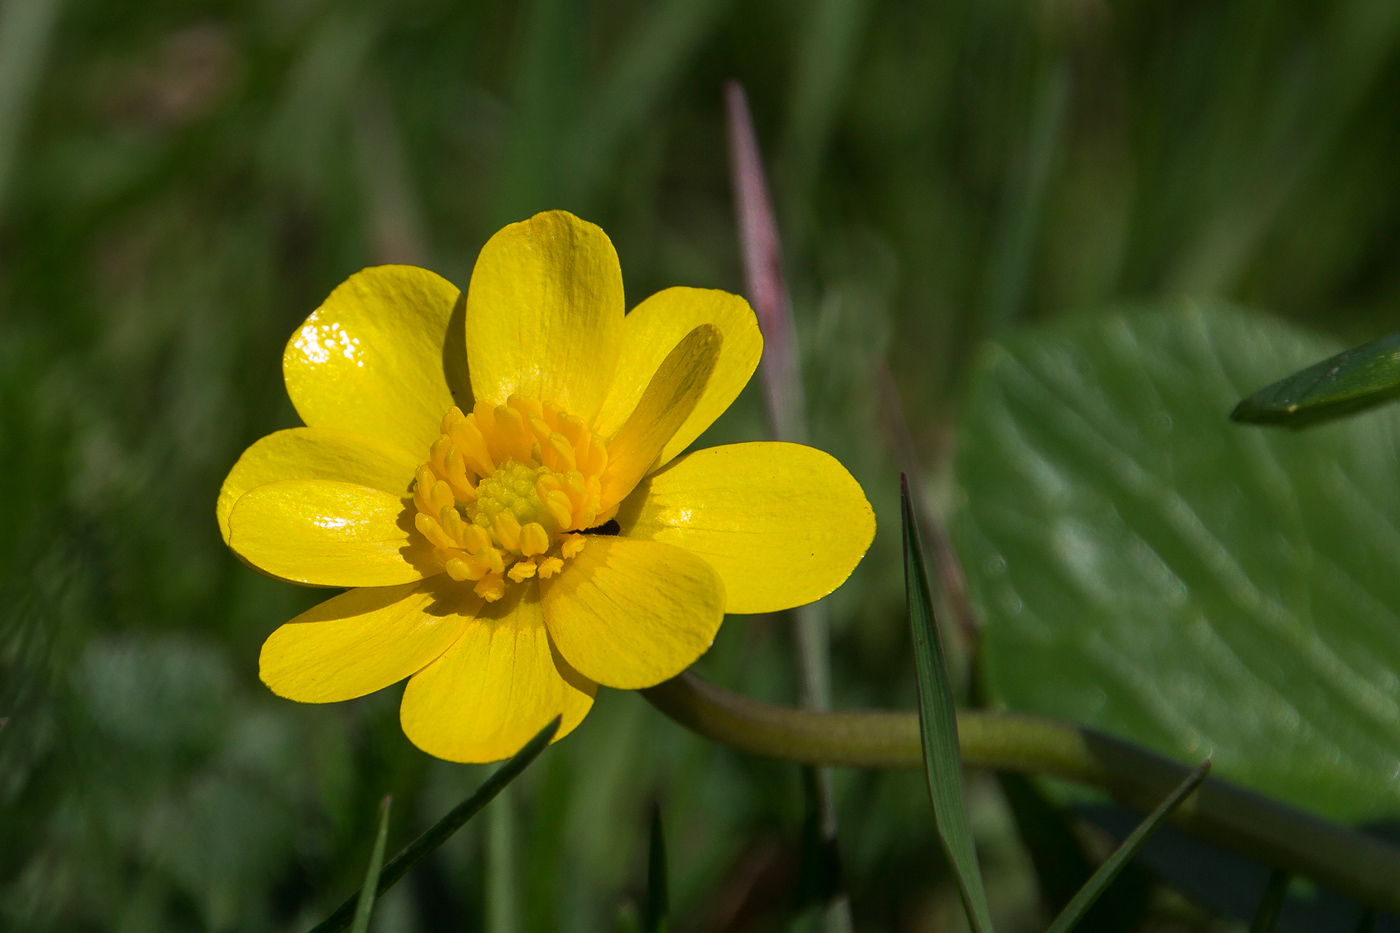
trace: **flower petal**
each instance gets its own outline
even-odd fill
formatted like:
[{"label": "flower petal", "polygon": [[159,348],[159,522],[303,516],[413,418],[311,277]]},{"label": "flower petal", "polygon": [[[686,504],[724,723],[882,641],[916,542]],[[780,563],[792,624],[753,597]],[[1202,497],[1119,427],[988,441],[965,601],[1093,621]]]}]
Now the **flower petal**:
[{"label": "flower petal", "polygon": [[694,410],[662,450],[656,466],[662,465],[681,453],[732,404],[752,376],[762,355],[763,341],[754,312],[742,297],[719,290],[673,287],[649,297],[625,316],[621,352],[614,382],[595,422],[595,429],[605,437],[615,432],[635,409],[653,375],[672,348],[695,327],[707,323],[718,327],[724,339],[713,375]]},{"label": "flower petal", "polygon": [[239,498],[230,515],[230,547],[256,567],[283,579],[315,585],[338,586],[390,586],[415,581],[440,571],[432,555],[432,547],[412,526],[411,514],[401,497],[362,485],[321,480],[285,480],[259,486]]},{"label": "flower petal", "polygon": [[424,456],[429,446],[440,434],[441,418],[455,404],[470,407],[469,391],[462,379],[464,349],[450,337],[455,312],[464,313],[460,290],[434,272],[410,266],[383,266],[362,270],[341,284],[290,339],[283,356],[284,381],[293,404],[306,426],[339,429],[372,435]]},{"label": "flower petal", "polygon": [[555,741],[572,731],[590,710],[597,687],[573,670],[553,650],[544,622],[538,590],[532,586],[511,586],[505,598],[486,607],[445,654],[411,679],[405,690],[400,712],[403,731],[416,746],[435,757],[462,762],[489,762],[512,756],[556,715],[564,717]]},{"label": "flower petal", "polygon": [[582,674],[604,685],[622,689],[636,689],[654,685],[683,671],[710,647],[725,612],[725,590],[719,575],[703,560],[685,550],[666,544],[607,536],[590,536],[582,552],[568,562],[557,577],[541,582],[546,622],[560,653]]},{"label": "flower petal", "polygon": [[817,449],[788,443],[758,442],[722,446],[691,452],[646,479],[620,508],[617,519],[625,536],[679,545],[710,563],[725,582],[729,613],[761,613],[786,609],[822,598],[844,582],[869,547],[875,530],[874,514],[859,484],[836,459]]},{"label": "flower petal", "polygon": [[619,353],[625,306],[621,274],[615,250],[603,230],[563,211],[550,211],[504,228],[487,241],[477,260],[468,291],[465,332],[472,387],[477,399],[503,403],[513,394],[555,402],[573,414],[591,422],[611,384]]},{"label": "flower petal", "polygon": [[711,324],[702,324],[690,331],[669,353],[656,371],[628,419],[607,442],[608,461],[601,479],[601,510],[605,512],[621,501],[653,466],[662,450],[691,415],[705,391],[721,351],[723,338],[718,328]]},{"label": "flower petal", "polygon": [[259,662],[261,680],[277,695],[303,703],[337,702],[369,694],[413,675],[443,654],[461,634],[482,602],[440,575],[430,580],[390,587],[361,587],[333,597],[278,628],[263,644]]},{"label": "flower petal", "polygon": [[294,428],[276,432],[260,439],[246,450],[225,479],[216,504],[216,515],[225,543],[229,540],[229,515],[238,499],[252,488],[275,481],[295,479],[325,479],[365,485],[401,496],[408,494],[421,458],[395,445],[368,435],[323,428]]}]

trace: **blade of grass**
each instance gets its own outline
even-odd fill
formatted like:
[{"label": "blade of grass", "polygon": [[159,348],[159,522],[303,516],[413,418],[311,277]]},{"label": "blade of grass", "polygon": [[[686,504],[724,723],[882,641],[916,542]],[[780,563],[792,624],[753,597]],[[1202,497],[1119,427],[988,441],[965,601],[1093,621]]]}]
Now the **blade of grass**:
[{"label": "blade of grass", "polygon": [[[809,434],[795,324],[782,270],[781,244],[757,137],[744,88],[735,80],[726,85],[725,97],[732,174],[747,293],[759,322],[765,345],[761,368],[770,427],[778,441],[805,443]],[[830,708],[829,617],[821,600],[793,609],[802,704],[821,711]],[[833,879],[833,894],[824,905],[822,927],[829,933],[852,933],[850,906],[840,878],[838,827],[830,769],[820,768],[812,772],[816,787],[821,850],[832,855],[822,872]]]},{"label": "blade of grass", "polygon": [[1276,869],[1271,874],[1251,925],[1251,933],[1273,933],[1285,902],[1292,877],[1288,872]]},{"label": "blade of grass", "polygon": [[781,245],[759,144],[743,86],[732,80],[726,87],[726,106],[729,131],[731,166],[747,296],[757,316],[764,341],[761,369],[768,420],[776,440],[805,444],[807,437],[806,409],[793,316],[782,271]]},{"label": "blade of grass", "polygon": [[661,99],[675,86],[717,26],[732,0],[667,0],[649,7],[620,53],[615,67],[611,69],[578,117],[570,137],[569,151],[575,154],[565,168],[572,175],[569,193],[585,204],[591,204],[608,172],[637,130],[645,125]]},{"label": "blade of grass", "polygon": [[920,520],[921,539],[927,536],[935,575],[941,595],[952,615],[963,654],[962,658],[954,657],[954,663],[965,662],[966,668],[974,665],[980,639],[977,621],[968,596],[966,577],[951,542],[945,525],[924,494],[927,487],[919,454],[903,406],[899,388],[887,361],[880,360],[876,363],[874,376],[880,405],[879,410],[881,425],[893,454],[908,477],[916,516]]},{"label": "blade of grass", "polygon": [[669,897],[667,871],[667,862],[663,828],[659,805],[654,805],[652,813],[648,860],[648,885],[643,926],[643,933],[664,933],[668,926],[669,912]]},{"label": "blade of grass", "polygon": [[518,933],[520,925],[519,921],[517,871],[515,847],[517,837],[513,791],[507,786],[486,810],[486,920],[485,933]]},{"label": "blade of grass", "polygon": [[510,121],[501,154],[499,179],[494,188],[491,232],[539,211],[557,207],[563,193],[561,164],[565,156],[565,133],[577,109],[584,65],[581,50],[587,48],[587,6],[571,0],[534,0],[520,4],[524,28],[512,78]]},{"label": "blade of grass", "polygon": [[994,336],[1016,322],[1023,314],[1036,252],[1037,239],[1057,154],[1061,148],[1071,93],[1070,67],[1067,61],[1058,60],[1045,63],[1037,79],[1031,115],[1031,124],[1024,154],[1012,164],[1006,187],[999,229],[987,269],[985,310],[977,326],[984,335]]},{"label": "blade of grass", "polygon": [[812,192],[848,95],[849,82],[863,56],[865,27],[872,4],[866,0],[819,0],[807,6],[797,42],[789,112],[778,162],[784,169],[776,173],[791,256],[803,256],[811,239],[813,202]]},{"label": "blade of grass", "polygon": [[3,212],[4,202],[23,139],[23,131],[46,65],[63,0],[9,0],[0,5],[0,212]]},{"label": "blade of grass", "polygon": [[1372,907],[1368,907],[1363,911],[1359,920],[1356,933],[1374,933],[1378,920],[1378,911]]},{"label": "blade of grass", "polygon": [[933,604],[906,475],[901,474],[901,499],[907,604],[913,639],[919,695],[919,715],[925,771],[939,837],[949,861],[974,933],[991,933],[992,928],[984,884],[978,863],[964,799],[962,765],[953,695],[933,613]]},{"label": "blade of grass", "polygon": [[379,822],[377,835],[363,885],[360,891],[351,928],[351,933],[367,933],[381,873],[387,839],[392,796],[383,797],[379,810]]},{"label": "blade of grass", "polygon": [[1245,423],[1299,427],[1361,411],[1391,400],[1400,395],[1400,332],[1348,350],[1306,368],[1262,389],[1241,401],[1231,413],[1231,420]]},{"label": "blade of grass", "polygon": [[[556,717],[514,756],[499,768],[466,800],[452,810],[398,853],[384,868],[379,877],[376,895],[382,897],[408,870],[441,845],[479,812],[535,760],[557,733],[562,717]],[[338,933],[348,927],[354,914],[358,892],[348,899],[324,921],[312,929],[309,933]]]},{"label": "blade of grass", "polygon": [[1210,771],[1211,762],[1207,760],[1190,773],[1148,816],[1100,866],[1050,926],[1046,933],[1068,933],[1083,917],[1151,836],[1202,782]]}]

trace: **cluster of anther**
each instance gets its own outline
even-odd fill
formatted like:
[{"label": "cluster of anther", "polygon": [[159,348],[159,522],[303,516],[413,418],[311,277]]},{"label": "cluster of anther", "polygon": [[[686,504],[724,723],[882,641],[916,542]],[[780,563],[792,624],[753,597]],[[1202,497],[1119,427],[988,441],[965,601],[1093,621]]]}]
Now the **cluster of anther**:
[{"label": "cluster of anther", "polygon": [[454,407],[443,417],[442,434],[430,449],[430,459],[418,468],[414,489],[416,527],[432,544],[447,573],[456,581],[475,581],[475,592],[489,602],[503,597],[507,578],[518,583],[531,577],[550,578],[583,548],[586,538],[574,532],[602,524],[612,516],[600,514],[600,477],[607,463],[606,447],[581,420],[548,403],[513,396],[502,406],[479,401],[469,415]]}]

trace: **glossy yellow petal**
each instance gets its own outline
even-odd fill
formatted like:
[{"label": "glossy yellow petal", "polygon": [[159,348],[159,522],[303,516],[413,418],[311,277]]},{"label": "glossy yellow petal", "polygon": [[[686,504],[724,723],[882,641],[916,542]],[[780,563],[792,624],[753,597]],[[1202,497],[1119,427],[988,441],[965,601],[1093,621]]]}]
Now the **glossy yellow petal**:
[{"label": "glossy yellow petal", "polygon": [[415,581],[440,571],[433,558],[431,545],[412,527],[412,514],[401,497],[362,485],[321,480],[285,480],[259,486],[239,498],[230,515],[230,547],[254,566],[283,579],[315,585],[338,586],[390,586]]},{"label": "glossy yellow petal", "polygon": [[362,270],[338,287],[290,338],[283,357],[284,378],[290,398],[305,424],[372,435],[416,453],[425,451],[439,435],[442,415],[456,403],[470,411],[471,399],[463,377],[465,351],[458,328],[464,312],[460,290],[433,272],[410,266],[384,266]]},{"label": "glossy yellow petal", "polygon": [[246,450],[226,477],[217,501],[216,515],[225,543],[229,540],[229,516],[237,499],[253,488],[272,482],[295,479],[320,479],[346,482],[368,486],[401,496],[409,494],[417,465],[423,459],[395,445],[368,435],[321,428],[295,428],[276,432],[260,439]]},{"label": "glossy yellow petal", "polygon": [[654,685],[683,671],[710,647],[725,612],[725,590],[719,575],[703,560],[685,550],[666,544],[607,536],[590,536],[582,552],[571,560],[557,577],[541,582],[546,622],[560,652],[583,675],[604,685],[622,689],[636,689]]},{"label": "glossy yellow petal", "polygon": [[259,662],[261,680],[279,696],[305,703],[337,702],[369,694],[415,674],[444,653],[460,635],[482,602],[465,594],[444,575],[427,580],[398,586],[357,588],[331,598],[278,628],[264,643]]},{"label": "glossy yellow petal", "polygon": [[690,331],[669,353],[658,368],[627,421],[607,442],[608,461],[602,477],[600,510],[606,512],[622,500],[651,468],[666,445],[691,415],[706,389],[721,351],[723,338],[718,328],[711,324],[702,324]]},{"label": "glossy yellow petal", "polygon": [[512,394],[553,402],[586,421],[592,420],[611,384],[620,348],[624,313],[624,296],[620,268],[614,248],[601,229],[564,212],[550,211],[504,228],[487,241],[477,260],[468,291],[465,332],[472,387],[477,398],[501,404]]},{"label": "glossy yellow petal", "polygon": [[489,762],[512,756],[556,715],[564,717],[555,741],[572,731],[590,710],[597,686],[574,671],[554,652],[544,623],[538,591],[533,585],[510,587],[505,598],[486,607],[447,652],[409,681],[401,704],[401,722],[405,733],[416,746],[435,757],[462,762]]},{"label": "glossy yellow petal", "polygon": [[714,567],[725,583],[729,613],[762,613],[790,608],[824,597],[847,579],[871,543],[875,528],[874,514],[859,484],[837,460],[818,449],[786,443],[764,442],[722,446],[689,453],[647,478],[621,506],[617,518],[624,536],[674,544],[698,555]]},{"label": "glossy yellow petal", "polygon": [[664,446],[656,465],[660,466],[681,453],[732,404],[751,377],[762,355],[763,341],[754,312],[742,297],[719,290],[673,287],[651,296],[627,314],[624,322],[621,354],[612,387],[596,420],[596,430],[605,437],[615,432],[629,417],[665,357],[685,335],[701,324],[714,324],[724,337],[722,347],[706,390],[688,418]]}]

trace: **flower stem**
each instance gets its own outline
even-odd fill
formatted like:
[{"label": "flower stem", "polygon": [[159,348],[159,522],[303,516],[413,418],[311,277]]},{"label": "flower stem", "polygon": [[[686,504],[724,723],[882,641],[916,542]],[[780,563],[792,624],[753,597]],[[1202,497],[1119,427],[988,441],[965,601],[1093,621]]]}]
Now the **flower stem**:
[{"label": "flower stem", "polygon": [[[813,765],[871,768],[918,768],[923,765],[918,718],[914,712],[824,712],[762,703],[724,690],[688,672],[641,693],[663,713],[698,734],[756,755]],[[1211,777],[1174,816],[1174,824],[1191,835],[1317,883],[1385,911],[1400,911],[1400,848]],[[1130,806],[1147,812],[1184,778],[1190,769],[1158,754],[1086,728],[1041,717],[1004,713],[964,712],[957,717],[961,751],[966,767],[1044,775],[1100,788]]]}]

